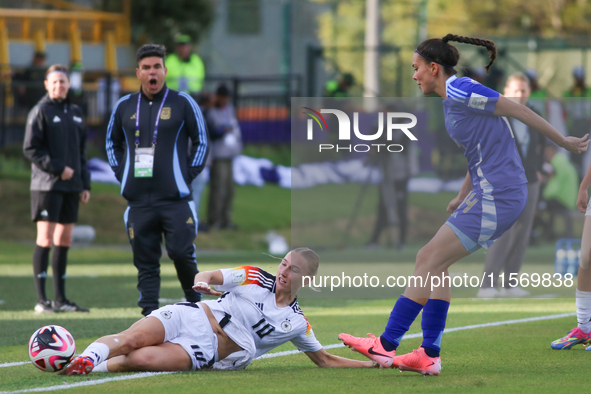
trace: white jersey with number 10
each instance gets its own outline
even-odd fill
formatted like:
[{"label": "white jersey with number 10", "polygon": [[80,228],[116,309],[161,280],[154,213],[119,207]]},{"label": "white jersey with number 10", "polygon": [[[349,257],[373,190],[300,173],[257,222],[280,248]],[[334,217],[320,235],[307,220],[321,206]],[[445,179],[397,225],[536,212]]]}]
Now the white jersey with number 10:
[{"label": "white jersey with number 10", "polygon": [[226,292],[218,299],[204,302],[214,311],[220,311],[230,314],[232,321],[239,321],[253,338],[256,348],[255,358],[285,343],[290,340],[301,352],[315,352],[323,348],[316,338],[296,299],[289,306],[281,307],[276,306],[275,289],[276,277],[260,268],[252,266],[242,266],[231,269],[221,269],[224,279],[223,284],[215,286],[217,290]]}]

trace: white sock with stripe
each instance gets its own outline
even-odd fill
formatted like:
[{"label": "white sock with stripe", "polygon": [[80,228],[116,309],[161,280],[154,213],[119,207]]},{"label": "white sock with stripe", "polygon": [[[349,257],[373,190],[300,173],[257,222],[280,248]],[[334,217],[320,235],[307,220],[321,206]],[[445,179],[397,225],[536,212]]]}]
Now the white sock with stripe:
[{"label": "white sock with stripe", "polygon": [[109,372],[107,366],[108,360],[101,363],[94,367],[92,372]]},{"label": "white sock with stripe", "polygon": [[97,342],[93,342],[86,348],[80,356],[82,357],[86,357],[90,358],[95,366],[107,360],[110,352],[108,345],[101,343]]},{"label": "white sock with stripe", "polygon": [[577,289],[575,294],[576,296],[576,311],[578,326],[583,332],[587,333],[591,332],[591,292],[581,291]]}]

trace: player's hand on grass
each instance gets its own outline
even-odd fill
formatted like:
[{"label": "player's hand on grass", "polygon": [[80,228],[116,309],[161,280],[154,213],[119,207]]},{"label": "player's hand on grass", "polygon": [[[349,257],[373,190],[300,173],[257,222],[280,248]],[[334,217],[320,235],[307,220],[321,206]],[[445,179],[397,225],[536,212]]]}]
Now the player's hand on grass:
[{"label": "player's hand on grass", "polygon": [[573,153],[577,153],[578,154],[586,152],[590,141],[588,140],[589,134],[587,134],[580,138],[569,136],[565,137],[565,141],[562,147]]},{"label": "player's hand on grass", "polygon": [[210,287],[209,284],[200,281],[200,282],[195,283],[195,284],[192,288],[197,292],[206,295],[220,296],[222,293],[215,290]]},{"label": "player's hand on grass", "polygon": [[588,194],[587,189],[583,189],[579,191],[577,199],[577,204],[576,202],[577,207],[581,213],[585,213],[587,209],[588,199]]},{"label": "player's hand on grass", "polygon": [[450,202],[447,207],[446,211],[450,213],[452,213],[459,207],[463,200],[463,198],[459,195],[450,201]]}]

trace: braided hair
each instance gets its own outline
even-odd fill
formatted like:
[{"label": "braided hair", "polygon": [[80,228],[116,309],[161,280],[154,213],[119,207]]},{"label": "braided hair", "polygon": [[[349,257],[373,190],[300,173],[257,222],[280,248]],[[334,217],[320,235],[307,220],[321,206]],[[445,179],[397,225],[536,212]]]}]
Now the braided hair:
[{"label": "braided hair", "polygon": [[426,40],[421,43],[417,49],[417,53],[428,61],[437,63],[445,67],[447,71],[454,75],[457,72],[454,68],[458,63],[460,56],[459,52],[455,46],[448,42],[452,41],[485,47],[490,54],[490,60],[485,69],[488,75],[489,68],[495,60],[497,55],[496,47],[493,41],[476,38],[467,37],[450,34],[440,39],[436,38]]}]

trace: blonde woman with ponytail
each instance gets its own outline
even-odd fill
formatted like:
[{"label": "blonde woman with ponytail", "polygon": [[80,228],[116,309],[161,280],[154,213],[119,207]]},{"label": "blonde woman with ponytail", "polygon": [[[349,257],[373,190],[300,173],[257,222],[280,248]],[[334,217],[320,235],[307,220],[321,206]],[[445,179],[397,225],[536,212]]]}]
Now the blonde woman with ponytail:
[{"label": "blonde woman with ponytail", "polygon": [[246,368],[252,360],[285,343],[290,341],[319,367],[342,368],[374,367],[374,362],[353,360],[336,356],[326,352],[315,336],[311,326],[299,306],[296,295],[299,289],[310,281],[317,273],[319,262],[317,254],[309,248],[302,247],[293,250],[280,260],[276,276],[258,267],[246,266],[198,273],[195,277],[193,289],[202,294],[221,297],[196,303],[184,302],[159,308],[121,333],[100,338],[91,344],[62,371],[66,375],[85,375],[92,372],[170,371],[200,370],[209,368],[236,370]]}]

